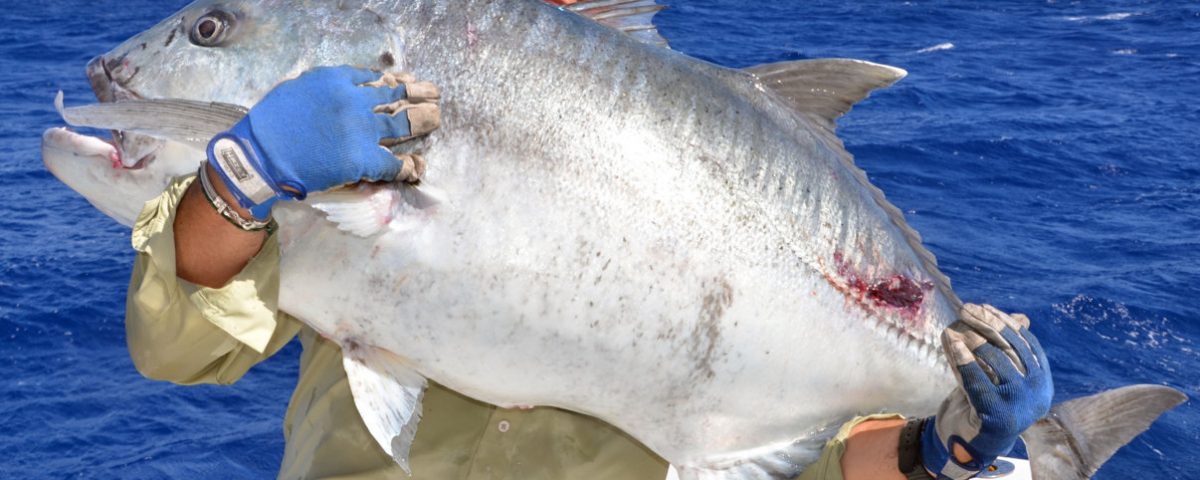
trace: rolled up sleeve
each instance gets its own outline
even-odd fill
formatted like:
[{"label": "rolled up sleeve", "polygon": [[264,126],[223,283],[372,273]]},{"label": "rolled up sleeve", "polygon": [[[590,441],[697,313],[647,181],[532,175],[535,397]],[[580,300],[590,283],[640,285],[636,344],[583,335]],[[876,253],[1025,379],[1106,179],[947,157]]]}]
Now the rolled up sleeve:
[{"label": "rolled up sleeve", "polygon": [[177,179],[157,198],[147,203],[134,225],[132,244],[137,253],[127,297],[126,326],[128,348],[136,368],[146,377],[183,384],[210,383],[229,384],[238,380],[254,365],[278,351],[298,332],[300,325],[285,315],[277,314],[279,247],[274,237],[268,238],[261,251],[225,286],[213,289],[193,284],[177,277],[173,226],[176,208],[195,176]]}]

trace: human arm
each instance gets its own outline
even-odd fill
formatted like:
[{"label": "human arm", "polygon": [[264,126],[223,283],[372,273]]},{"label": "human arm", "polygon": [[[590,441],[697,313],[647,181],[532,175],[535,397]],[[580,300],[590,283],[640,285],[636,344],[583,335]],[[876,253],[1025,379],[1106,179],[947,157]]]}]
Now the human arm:
[{"label": "human arm", "polygon": [[[844,480],[906,480],[907,478],[900,470],[898,464],[898,451],[901,431],[907,422],[900,416],[880,418],[871,418],[854,425],[844,443],[845,447],[839,462]],[[960,447],[954,450],[959,461],[965,463],[970,462],[970,455]]]},{"label": "human arm", "polygon": [[[208,161],[201,170],[217,195],[242,219],[266,220],[274,203],[280,200],[302,199],[309,193],[360,181],[415,180],[423,171],[419,155],[394,155],[386,146],[428,134],[440,124],[437,87],[401,74],[383,74],[346,67],[322,67],[310,71],[273,89],[236,126],[214,138],[208,146]],[[228,281],[258,252],[267,236],[266,230],[248,230],[221,216],[197,183],[187,190],[174,223],[179,277],[214,289]]]},{"label": "human arm", "polygon": [[255,364],[282,348],[300,327],[296,322],[278,314],[274,301],[278,291],[278,248],[273,241],[261,243],[261,248],[255,247],[256,254],[244,259],[245,266],[215,289],[180,278],[177,274],[175,226],[182,202],[194,181],[193,176],[174,181],[162,195],[148,203],[135,223],[132,238],[133,247],[137,253],[127,295],[126,324],[127,342],[133,363],[142,374],[151,378],[183,384],[209,383],[228,384],[236,381]]},{"label": "human arm", "polygon": [[[197,183],[189,179],[176,182],[159,198],[149,203],[135,225],[133,244],[138,253],[127,301],[127,328],[130,351],[136,366],[145,376],[182,383],[233,383],[253,365],[280,348],[300,328],[293,320],[277,314],[278,280],[278,247],[265,230],[247,231],[220,215]],[[311,91],[279,96],[284,86],[320,84],[329,77],[344,78],[352,72],[364,79],[365,72],[344,68],[322,70],[282,85],[252,110],[247,119],[271,112],[275,105],[322,104],[334,111],[317,111],[305,119],[287,122],[288,136],[264,134],[254,140],[257,146],[287,157],[260,157],[295,184],[320,189],[365,179],[390,179],[397,175],[414,174],[412,158],[396,159],[374,138],[366,146],[376,157],[359,162],[353,152],[362,150],[363,137],[327,138],[323,149],[291,150],[286,145],[301,144],[292,137],[318,138],[340,125],[380,116],[367,109],[343,108],[359,96],[370,96],[377,89],[396,95],[402,83],[386,75],[377,88],[360,88],[351,82],[341,87],[340,95],[324,95],[316,102]],[[215,167],[206,165],[203,170],[220,198],[242,219],[252,218],[251,209],[241,203]],[[438,122],[436,105],[426,104],[415,112],[415,133],[427,133]],[[418,84],[424,97],[436,97],[436,89],[427,84]],[[329,163],[324,157],[337,157],[342,163]],[[389,110],[388,117],[403,117]]]}]

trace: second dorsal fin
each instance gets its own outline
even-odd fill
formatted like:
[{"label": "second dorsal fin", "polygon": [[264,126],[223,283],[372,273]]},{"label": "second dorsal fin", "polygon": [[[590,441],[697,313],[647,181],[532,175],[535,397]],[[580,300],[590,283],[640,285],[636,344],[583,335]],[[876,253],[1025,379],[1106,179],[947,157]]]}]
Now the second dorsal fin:
[{"label": "second dorsal fin", "polygon": [[869,194],[901,233],[938,288],[956,309],[962,304],[950,286],[950,280],[938,268],[936,258],[922,243],[920,235],[907,223],[901,211],[887,200],[882,191],[870,183],[865,173],[855,165],[853,158],[836,135],[836,119],[848,112],[853,105],[867,97],[873,90],[889,86],[906,76],[907,72],[901,69],[865,61],[848,59],[820,59],[782,62],[751,67],[743,70],[753,76],[759,88],[774,94],[778,100],[787,105],[797,114],[809,120],[818,127],[813,132],[828,145],[848,171]]},{"label": "second dorsal fin", "polygon": [[756,66],[744,70],[756,77],[760,85],[778,94],[799,112],[807,115],[831,131],[835,129],[835,120],[848,112],[853,105],[867,97],[871,91],[891,85],[906,76],[907,72],[902,69],[860,60],[846,59],[818,59],[781,62]]},{"label": "second dorsal fin", "polygon": [[544,0],[548,3],[579,14],[611,28],[624,32],[642,42],[669,48],[667,41],[659,33],[651,21],[655,14],[665,8],[654,0]]}]

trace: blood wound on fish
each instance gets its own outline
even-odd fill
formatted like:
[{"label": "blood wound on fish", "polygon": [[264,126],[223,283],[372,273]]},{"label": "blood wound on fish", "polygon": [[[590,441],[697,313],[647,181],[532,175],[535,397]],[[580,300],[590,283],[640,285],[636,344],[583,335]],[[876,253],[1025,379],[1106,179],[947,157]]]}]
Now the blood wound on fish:
[{"label": "blood wound on fish", "polygon": [[840,252],[836,252],[834,258],[839,279],[828,278],[836,287],[840,282],[844,288],[838,288],[864,306],[893,310],[910,320],[915,318],[921,307],[927,292],[933,289],[932,281],[917,282],[902,274],[895,274],[885,277],[872,279],[867,275],[856,271]]}]

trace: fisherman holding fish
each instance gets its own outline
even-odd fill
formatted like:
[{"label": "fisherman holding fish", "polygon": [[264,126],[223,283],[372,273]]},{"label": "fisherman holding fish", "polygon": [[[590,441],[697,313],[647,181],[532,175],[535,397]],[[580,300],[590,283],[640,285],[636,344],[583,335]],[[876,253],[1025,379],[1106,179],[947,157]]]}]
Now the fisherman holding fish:
[{"label": "fisherman holding fish", "polygon": [[[270,212],[276,202],[303,199],[305,195],[356,182],[419,180],[421,157],[410,155],[398,157],[385,147],[423,136],[438,126],[437,89],[425,82],[346,67],[315,69],[270,91],[234,128],[214,138],[198,175],[177,179],[160,197],[148,203],[136,222],[132,239],[138,253],[129,290],[127,320],[129,348],[137,368],[148,377],[184,384],[230,384],[299,335],[303,346],[299,379],[285,418],[286,447],[279,478],[408,478],[397,463],[379,447],[356,410],[339,347],[278,309],[279,249]],[[970,478],[1011,449],[1019,434],[1048,411],[1053,388],[1044,354],[1023,316],[1007,315],[991,307],[968,305],[962,310],[962,322],[947,330],[943,340],[961,386],[950,394],[935,417],[908,420],[888,414],[864,416],[847,423],[800,479]],[[424,395],[424,412],[410,455],[412,476],[421,479],[663,479],[668,473],[665,461],[619,430],[589,416],[552,408],[504,409],[481,403],[432,382]]]}]

